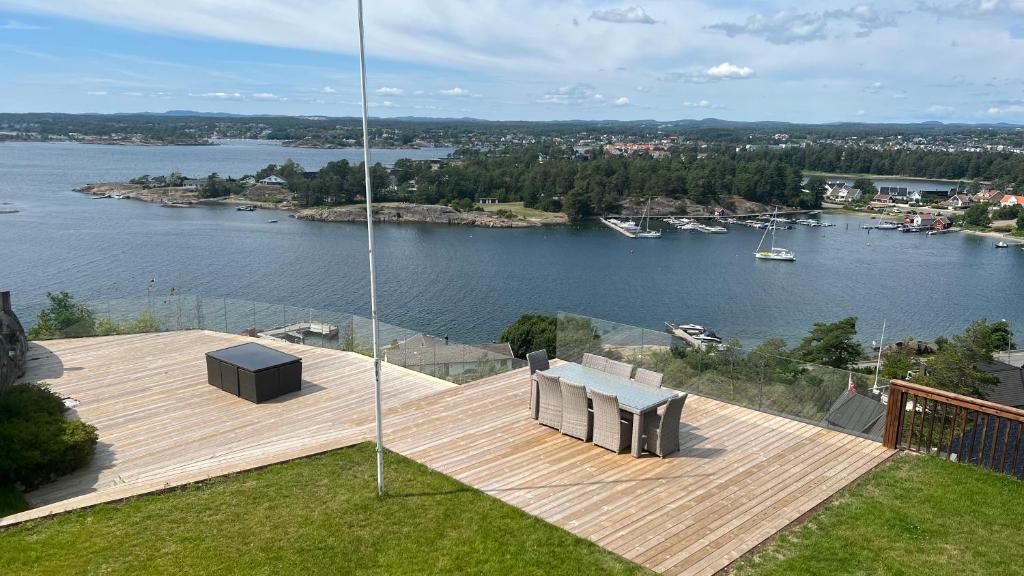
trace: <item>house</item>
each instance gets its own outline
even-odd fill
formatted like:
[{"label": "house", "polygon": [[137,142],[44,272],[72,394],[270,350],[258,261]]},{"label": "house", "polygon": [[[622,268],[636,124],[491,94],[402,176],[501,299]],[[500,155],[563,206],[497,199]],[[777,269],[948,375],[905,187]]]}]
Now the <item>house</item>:
[{"label": "house", "polygon": [[837,183],[827,190],[825,195],[826,199],[838,202],[850,202],[859,200],[863,195],[861,190],[857,188],[854,188],[845,183]]},{"label": "house", "polygon": [[998,383],[984,395],[987,400],[1015,408],[1024,409],[1024,368],[996,360],[982,362],[977,365],[978,369],[993,375],[998,379]]},{"label": "house", "polygon": [[879,204],[893,204],[895,203],[891,196],[887,194],[883,194],[879,193],[873,198],[872,202]]},{"label": "house", "polygon": [[1016,195],[1003,195],[999,202],[1000,207],[1017,206],[1024,206],[1024,196]]},{"label": "house", "polygon": [[468,376],[487,371],[488,367],[503,370],[513,369],[516,360],[508,343],[495,344],[491,343],[471,345],[452,343],[445,339],[419,334],[382,349],[384,361],[440,377]]},{"label": "house", "polygon": [[944,216],[940,216],[933,221],[932,228],[939,231],[948,229],[952,226],[952,222],[949,218]]},{"label": "house", "polygon": [[912,190],[907,192],[907,199],[909,203],[921,203],[922,199],[922,193],[916,190]]},{"label": "house", "polygon": [[862,434],[874,438],[881,438],[885,425],[886,406],[876,399],[847,390],[836,400],[821,423],[827,428],[836,428]]},{"label": "house", "polygon": [[964,194],[956,194],[949,199],[946,203],[949,207],[959,209],[966,208],[975,201],[970,195]]},{"label": "house", "polygon": [[478,203],[482,205],[497,204],[499,203],[497,198],[480,198],[478,199]]},{"label": "house", "polygon": [[239,180],[240,183],[247,186],[251,186],[256,184],[256,180],[254,176],[248,175]]},{"label": "house", "polygon": [[180,187],[193,190],[198,190],[204,187],[207,183],[206,179],[186,178],[182,178]]},{"label": "house", "polygon": [[937,218],[932,213],[922,213],[915,215],[909,215],[905,218],[904,223],[905,225],[912,226],[919,228],[932,228]]},{"label": "house", "polygon": [[258,183],[262,185],[277,186],[286,185],[287,181],[275,175],[271,175],[259,180]]},{"label": "house", "polygon": [[999,201],[1004,196],[1004,192],[1001,190],[993,188],[981,189],[977,194],[973,195],[976,202],[990,203]]},{"label": "house", "polygon": [[[878,188],[879,194],[884,195],[889,195],[894,203],[909,203],[910,201],[908,188],[904,187],[886,186],[882,186]],[[918,199],[920,199],[920,195],[918,193]]]}]

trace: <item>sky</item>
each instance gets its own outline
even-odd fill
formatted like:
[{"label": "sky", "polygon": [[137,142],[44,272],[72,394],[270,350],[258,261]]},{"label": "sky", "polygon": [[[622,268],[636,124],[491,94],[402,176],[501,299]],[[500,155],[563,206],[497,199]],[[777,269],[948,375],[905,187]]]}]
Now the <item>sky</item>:
[{"label": "sky", "polygon": [[[1024,0],[894,0],[874,3],[798,1],[540,1],[366,0],[365,11],[369,103],[372,116],[472,117],[496,120],[655,119],[711,118],[805,122],[1024,122]],[[178,0],[169,4],[147,0],[0,0],[0,70],[4,71],[0,102],[1,112],[127,112],[185,110],[255,114],[350,116],[359,115],[358,43],[355,0]]]}]

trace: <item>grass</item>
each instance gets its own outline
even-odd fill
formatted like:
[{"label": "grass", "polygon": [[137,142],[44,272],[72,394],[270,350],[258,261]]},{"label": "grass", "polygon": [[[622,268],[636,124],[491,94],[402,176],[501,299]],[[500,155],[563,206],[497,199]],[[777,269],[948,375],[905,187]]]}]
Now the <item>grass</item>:
[{"label": "grass", "polygon": [[20,512],[27,509],[28,505],[21,492],[12,486],[8,485],[0,485],[0,517]]},{"label": "grass", "polygon": [[643,569],[595,545],[410,460],[387,452],[385,464],[389,495],[381,500],[376,493],[373,444],[362,444],[352,448],[195,485],[159,495],[151,495],[17,526],[0,532],[0,565],[4,576],[62,574],[237,574],[241,575],[334,574],[358,575],[381,574],[562,574],[648,574]]},{"label": "grass", "polygon": [[525,207],[523,202],[512,202],[508,203],[488,204],[481,205],[482,209],[488,212],[495,212],[501,209],[509,210],[521,218],[539,220],[551,220],[560,219],[564,216],[560,213],[547,212],[532,208]]},{"label": "grass", "polygon": [[1024,550],[1024,483],[1007,476],[927,456],[904,456],[872,473],[848,489],[805,524],[784,533],[770,545],[743,560],[733,570],[739,575],[922,575],[935,576],[971,574],[1021,574],[1022,568],[1019,560]]}]

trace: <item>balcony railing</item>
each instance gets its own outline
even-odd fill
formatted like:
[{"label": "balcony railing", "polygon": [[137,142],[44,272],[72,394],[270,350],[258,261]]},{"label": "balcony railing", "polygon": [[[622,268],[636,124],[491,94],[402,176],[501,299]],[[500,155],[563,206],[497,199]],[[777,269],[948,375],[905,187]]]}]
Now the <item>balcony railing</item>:
[{"label": "balcony railing", "polygon": [[[343,312],[254,301],[186,295],[172,295],[150,298],[91,301],[84,303],[92,315],[80,324],[63,330],[59,337],[77,337],[201,329],[354,352],[368,356],[372,355],[372,325],[368,318]],[[525,366],[525,360],[514,358],[506,344],[466,344],[385,323],[379,323],[381,354],[385,361],[457,383],[463,383]]]}]

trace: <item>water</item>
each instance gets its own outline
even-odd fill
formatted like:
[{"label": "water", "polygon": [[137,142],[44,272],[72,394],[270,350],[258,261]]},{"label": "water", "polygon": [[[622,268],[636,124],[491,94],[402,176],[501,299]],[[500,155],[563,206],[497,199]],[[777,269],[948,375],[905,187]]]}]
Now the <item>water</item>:
[{"label": "water", "polygon": [[[877,339],[883,319],[888,320],[887,337],[952,335],[976,318],[1009,319],[1024,339],[1024,308],[1019,302],[1024,276],[1024,251],[994,249],[992,239],[955,234],[932,237],[861,229],[862,217],[824,216],[837,227],[778,231],[778,244],[797,252],[796,263],[757,261],[751,256],[762,231],[733,226],[728,235],[707,235],[667,229],[661,240],[630,240],[600,225],[514,230],[404,224],[377,226],[381,321],[469,342],[491,341],[522,313],[567,311],[660,330],[665,320],[702,323],[750,344],[774,336],[795,345],[813,323],[858,315],[862,340]],[[44,303],[46,291],[68,290],[85,298],[145,298],[147,283],[155,278],[158,291],[175,288],[189,294],[243,299],[369,314],[365,225],[301,222],[269,210],[246,213],[227,208],[166,209],[137,201],[95,200],[69,190],[82,183],[164,173],[241,175],[292,157],[310,171],[337,157],[358,162],[360,151],[292,149],[264,143],[232,142],[216,147],[137,147],[15,143],[0,145],[0,207],[20,209],[21,213],[0,215],[0,287],[13,290],[18,312],[29,322]],[[447,155],[448,150],[374,151],[374,159],[389,163],[402,156],[429,158]]]}]

